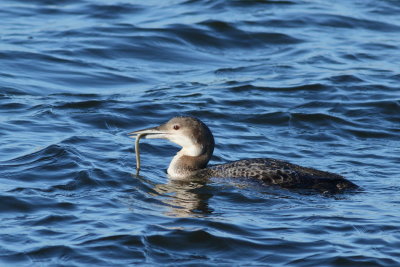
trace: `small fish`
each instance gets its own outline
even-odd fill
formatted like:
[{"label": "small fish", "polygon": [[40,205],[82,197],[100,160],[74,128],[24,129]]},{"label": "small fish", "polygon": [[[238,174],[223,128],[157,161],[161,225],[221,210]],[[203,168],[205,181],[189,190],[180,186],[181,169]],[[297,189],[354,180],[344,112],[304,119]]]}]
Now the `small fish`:
[{"label": "small fish", "polygon": [[128,133],[128,136],[131,138],[136,138],[135,144],[136,162],[136,171],[137,169],[136,175],[139,175],[140,167],[140,155],[139,142],[141,138],[159,138],[158,130],[149,128],[150,129],[145,129],[140,131],[136,131]]},{"label": "small fish", "polygon": [[145,134],[137,134],[135,144],[136,163],[136,175],[139,175],[140,169],[140,153],[139,142],[142,136],[145,136]]}]

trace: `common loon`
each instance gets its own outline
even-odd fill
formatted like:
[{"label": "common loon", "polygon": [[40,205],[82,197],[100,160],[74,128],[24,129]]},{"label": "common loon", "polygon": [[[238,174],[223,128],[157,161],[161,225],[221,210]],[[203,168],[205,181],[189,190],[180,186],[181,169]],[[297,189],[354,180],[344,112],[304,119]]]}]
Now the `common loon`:
[{"label": "common loon", "polygon": [[159,126],[136,131],[129,133],[130,137],[134,138],[138,135],[148,139],[152,139],[157,138],[166,139],[183,147],[173,158],[167,170],[167,172],[171,179],[189,179],[192,177],[214,177],[233,178],[256,179],[267,185],[276,185],[286,188],[296,188],[313,189],[323,192],[335,193],[340,192],[346,189],[355,189],[359,187],[340,175],[311,168],[304,167],[280,160],[268,158],[246,159],[218,165],[206,166],[212,156],[214,148],[214,138],[209,128],[200,120],[194,117],[186,116],[172,118],[167,122]]}]

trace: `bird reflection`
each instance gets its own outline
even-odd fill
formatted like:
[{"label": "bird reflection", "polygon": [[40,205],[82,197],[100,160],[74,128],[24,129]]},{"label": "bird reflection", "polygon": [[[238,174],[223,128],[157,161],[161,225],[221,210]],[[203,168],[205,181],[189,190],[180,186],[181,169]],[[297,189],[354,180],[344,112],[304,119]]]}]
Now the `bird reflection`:
[{"label": "bird reflection", "polygon": [[213,212],[213,209],[209,207],[208,201],[212,196],[205,180],[194,180],[188,181],[182,180],[174,180],[168,179],[167,183],[163,184],[157,184],[148,180],[141,176],[133,175],[136,178],[140,178],[144,183],[152,185],[152,190],[148,192],[151,195],[164,203],[168,208],[164,215],[176,217],[203,217]]}]

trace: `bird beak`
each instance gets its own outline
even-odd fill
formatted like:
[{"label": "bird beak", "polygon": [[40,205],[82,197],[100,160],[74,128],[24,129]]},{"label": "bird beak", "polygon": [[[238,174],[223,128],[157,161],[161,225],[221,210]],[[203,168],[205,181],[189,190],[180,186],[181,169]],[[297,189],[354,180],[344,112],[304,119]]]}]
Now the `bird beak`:
[{"label": "bird beak", "polygon": [[154,128],[149,128],[136,131],[135,131],[128,133],[128,136],[131,138],[135,138],[140,135],[141,137],[149,139],[154,139],[158,138],[165,139],[167,135],[167,132],[160,130],[159,127],[152,127]]}]

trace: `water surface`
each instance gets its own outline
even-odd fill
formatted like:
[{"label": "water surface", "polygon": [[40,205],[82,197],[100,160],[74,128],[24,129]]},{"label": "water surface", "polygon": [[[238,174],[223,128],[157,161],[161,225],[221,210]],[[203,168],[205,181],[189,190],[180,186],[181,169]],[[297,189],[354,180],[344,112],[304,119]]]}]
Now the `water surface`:
[{"label": "water surface", "polygon": [[[400,4],[396,1],[256,1],[99,1],[85,0],[63,1],[38,0],[30,1],[5,0],[0,3],[0,189],[0,264],[6,266],[68,266],[187,265],[250,266],[400,266],[400,199],[399,195],[400,133],[400,79],[398,46],[400,42]],[[162,140],[142,140],[142,175],[135,176],[134,142],[125,135],[133,130],[157,125],[179,114],[197,116],[210,126],[217,143],[212,162],[216,164],[244,158],[270,157],[341,174],[363,188],[363,192],[326,196],[310,192],[297,192],[226,179],[215,179],[207,183],[170,181],[164,172],[178,148]]]}]

